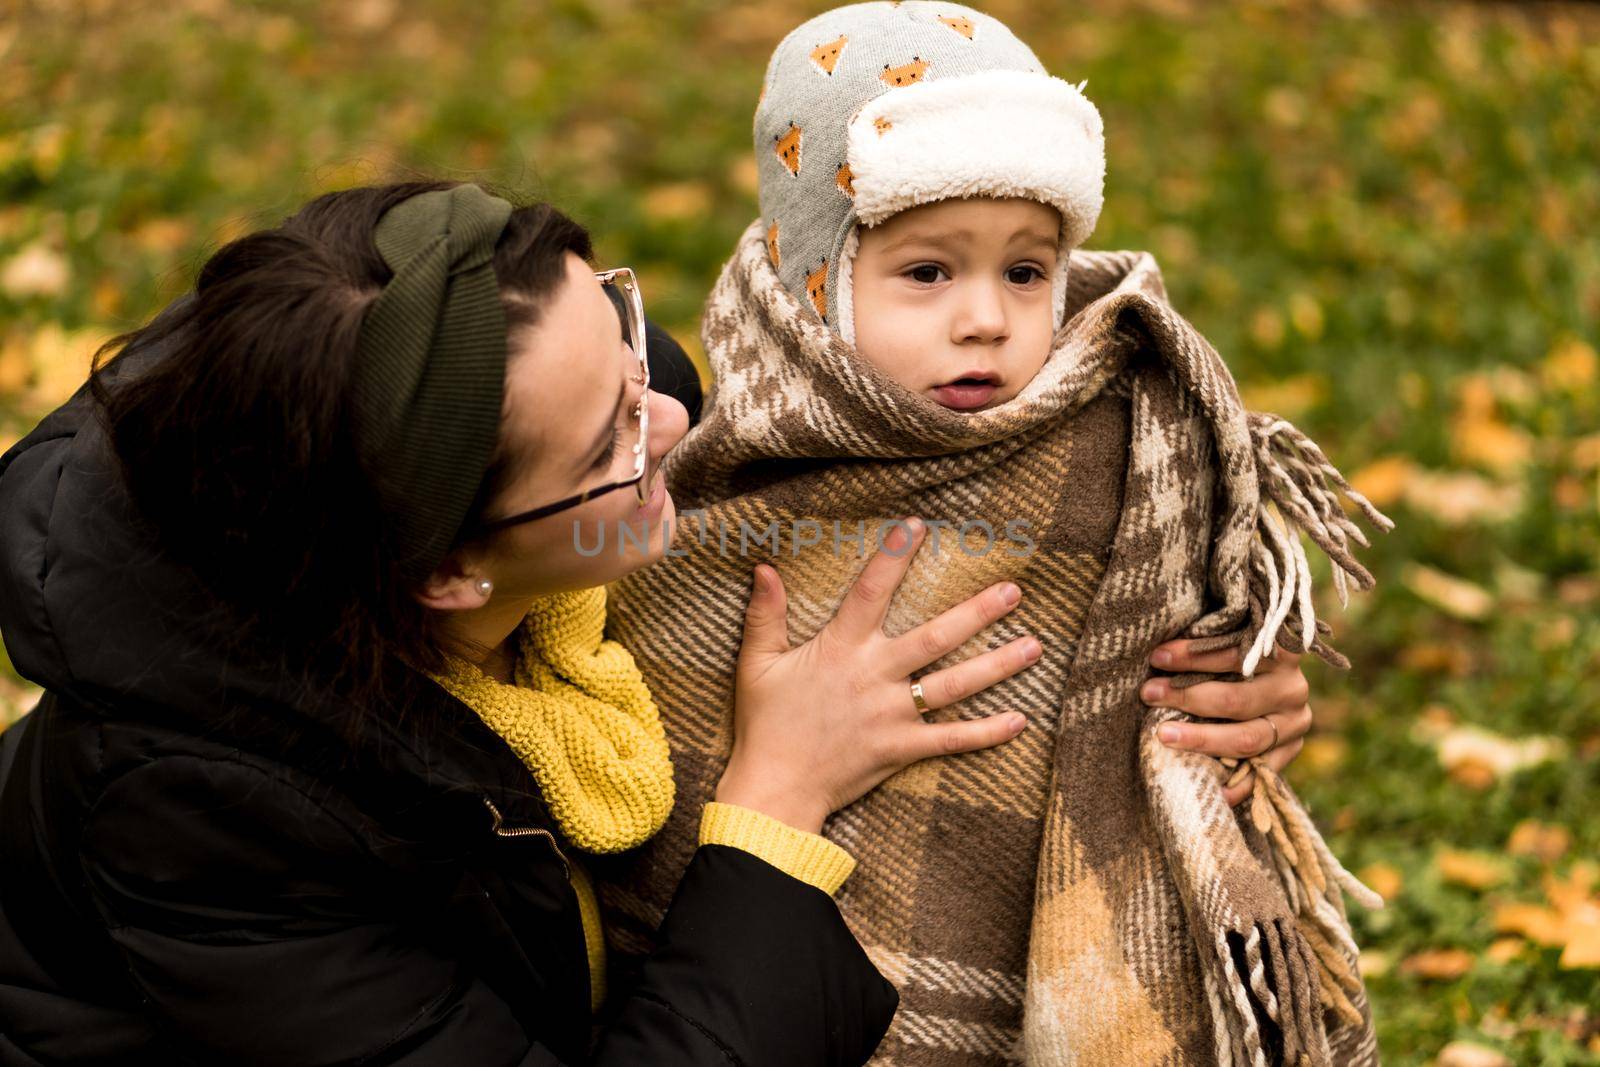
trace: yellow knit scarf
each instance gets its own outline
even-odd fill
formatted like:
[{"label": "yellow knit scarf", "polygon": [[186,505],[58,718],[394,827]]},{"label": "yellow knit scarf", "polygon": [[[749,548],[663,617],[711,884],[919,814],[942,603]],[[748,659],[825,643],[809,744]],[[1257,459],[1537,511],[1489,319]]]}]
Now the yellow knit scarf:
[{"label": "yellow knit scarf", "polygon": [[669,749],[657,707],[630,653],[619,642],[602,639],[606,613],[606,590],[597,588],[546,597],[537,602],[517,631],[519,653],[510,686],[487,676],[478,666],[451,656],[446,673],[434,680],[472,710],[505,741],[532,772],[565,839],[589,853],[615,853],[641,844],[663,826],[675,798]]}]

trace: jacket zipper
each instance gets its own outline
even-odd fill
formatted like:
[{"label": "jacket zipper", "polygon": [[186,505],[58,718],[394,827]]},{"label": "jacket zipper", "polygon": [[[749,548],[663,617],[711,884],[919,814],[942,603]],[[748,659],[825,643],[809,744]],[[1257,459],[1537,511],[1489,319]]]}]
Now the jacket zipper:
[{"label": "jacket zipper", "polygon": [[480,797],[491,814],[493,821],[492,830],[496,835],[508,838],[530,836],[536,836],[546,839],[555,855],[561,863],[566,877],[571,881],[571,869],[570,864],[560,847],[554,834],[546,829],[534,827],[504,827],[501,812],[489,797]]}]

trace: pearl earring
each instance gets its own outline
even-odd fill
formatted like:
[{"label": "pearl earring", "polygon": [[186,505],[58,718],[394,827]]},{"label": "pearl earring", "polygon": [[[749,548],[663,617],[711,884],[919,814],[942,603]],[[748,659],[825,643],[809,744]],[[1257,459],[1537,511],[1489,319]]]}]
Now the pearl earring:
[{"label": "pearl earring", "polygon": [[489,597],[493,590],[493,584],[491,580],[487,579],[481,579],[476,582],[476,589],[479,594],[485,598]]}]

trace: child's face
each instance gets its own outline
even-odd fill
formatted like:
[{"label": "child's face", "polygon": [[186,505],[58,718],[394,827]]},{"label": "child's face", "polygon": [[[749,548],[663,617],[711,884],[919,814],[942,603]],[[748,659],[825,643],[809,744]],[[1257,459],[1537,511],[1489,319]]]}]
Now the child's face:
[{"label": "child's face", "polygon": [[853,270],[854,319],[857,351],[903,386],[956,411],[977,411],[1000,405],[1017,395],[1046,362],[1053,333],[1052,286],[1059,246],[1060,216],[1053,207],[1024,199],[954,199],[923,205],[901,212],[875,227],[862,230]]}]

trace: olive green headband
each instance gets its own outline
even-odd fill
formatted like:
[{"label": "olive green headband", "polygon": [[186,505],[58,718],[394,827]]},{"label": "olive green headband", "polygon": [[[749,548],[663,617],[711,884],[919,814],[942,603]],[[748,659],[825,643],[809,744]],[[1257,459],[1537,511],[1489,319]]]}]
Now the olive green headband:
[{"label": "olive green headband", "polygon": [[512,206],[470,183],[414,196],[387,210],[374,231],[374,242],[394,276],[369,308],[362,323],[353,380],[353,425],[359,456],[373,475],[403,576],[414,583],[428,576],[449,550],[476,495],[497,443],[507,355],[506,323],[491,260]]}]

